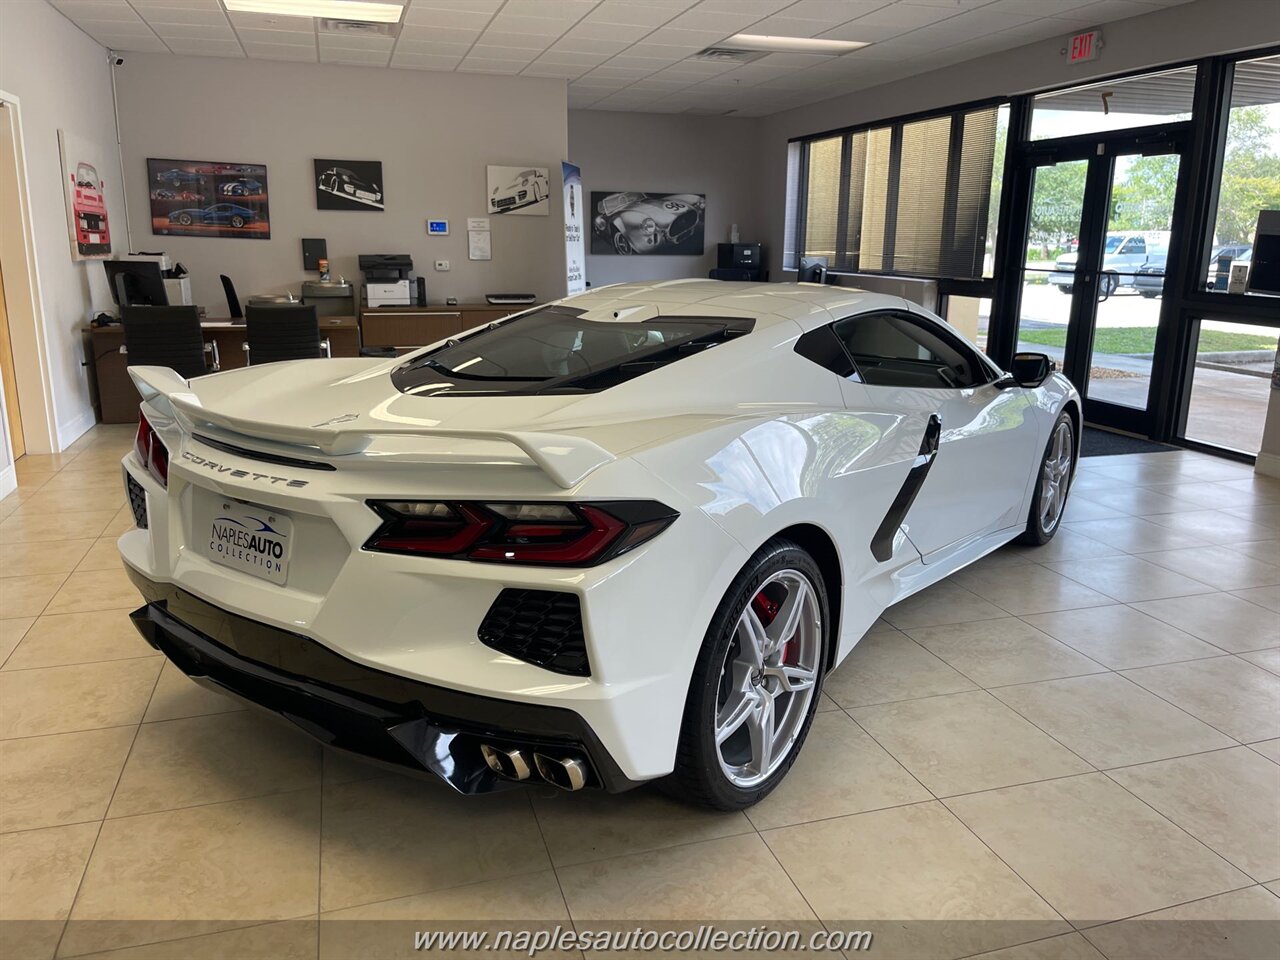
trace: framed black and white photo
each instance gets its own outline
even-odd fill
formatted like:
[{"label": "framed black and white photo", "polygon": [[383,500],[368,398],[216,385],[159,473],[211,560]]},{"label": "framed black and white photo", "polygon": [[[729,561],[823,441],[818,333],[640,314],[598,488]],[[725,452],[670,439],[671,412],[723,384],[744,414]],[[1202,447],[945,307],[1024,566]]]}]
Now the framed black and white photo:
[{"label": "framed black and white photo", "polygon": [[592,223],[590,254],[598,255],[700,255],[704,252],[705,228],[705,195],[684,193],[676,194],[629,191],[592,191],[590,212]]},{"label": "framed black and white photo", "polygon": [[548,168],[488,165],[487,170],[488,210],[489,214],[507,214],[549,216],[550,208],[549,198],[551,190]]},{"label": "framed black and white photo", "polygon": [[382,166],[381,161],[368,161],[316,159],[314,163],[317,208],[323,210],[384,210],[384,200]]}]

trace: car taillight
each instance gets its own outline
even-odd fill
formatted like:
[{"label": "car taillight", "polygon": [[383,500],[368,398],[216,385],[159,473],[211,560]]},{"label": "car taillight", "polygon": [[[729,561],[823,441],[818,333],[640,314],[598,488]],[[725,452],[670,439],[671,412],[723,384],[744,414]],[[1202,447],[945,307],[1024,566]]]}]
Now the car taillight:
[{"label": "car taillight", "polygon": [[384,521],[364,545],[367,550],[493,562],[571,566],[589,566],[611,559],[654,538],[673,522],[679,514],[656,501],[619,501],[580,503],[450,501],[369,501],[369,505]]},{"label": "car taillight", "polygon": [[169,460],[167,449],[154,429],[144,415],[140,413],[139,424],[135,440],[135,452],[152,476],[163,486],[167,488],[167,479]]}]

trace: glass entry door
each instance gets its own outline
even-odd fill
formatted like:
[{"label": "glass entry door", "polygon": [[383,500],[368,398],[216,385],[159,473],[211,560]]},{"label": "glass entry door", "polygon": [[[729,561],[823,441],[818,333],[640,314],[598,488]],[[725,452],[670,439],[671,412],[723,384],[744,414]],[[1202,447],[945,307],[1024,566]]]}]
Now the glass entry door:
[{"label": "glass entry door", "polygon": [[1160,329],[1160,316],[1181,160],[1180,153],[1169,141],[1145,144],[1100,141],[1075,145],[1063,159],[1048,153],[1033,163],[1032,191],[1018,335],[1018,350],[1049,353],[1086,400],[1086,421],[1137,433],[1150,433],[1150,397]]}]

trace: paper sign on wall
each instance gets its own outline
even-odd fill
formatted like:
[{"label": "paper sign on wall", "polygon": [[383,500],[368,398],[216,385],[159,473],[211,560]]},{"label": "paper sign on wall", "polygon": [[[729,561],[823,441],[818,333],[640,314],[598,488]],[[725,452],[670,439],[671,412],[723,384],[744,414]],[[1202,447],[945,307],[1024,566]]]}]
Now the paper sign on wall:
[{"label": "paper sign on wall", "polygon": [[487,261],[492,259],[491,242],[491,232],[487,230],[468,230],[469,259],[475,261],[483,260]]}]

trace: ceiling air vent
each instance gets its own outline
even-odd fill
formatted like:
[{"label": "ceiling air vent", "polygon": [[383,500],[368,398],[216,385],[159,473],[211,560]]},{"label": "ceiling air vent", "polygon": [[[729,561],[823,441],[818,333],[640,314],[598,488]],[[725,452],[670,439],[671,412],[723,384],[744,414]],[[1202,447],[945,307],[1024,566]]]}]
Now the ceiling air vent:
[{"label": "ceiling air vent", "polygon": [[688,59],[692,60],[728,64],[743,64],[752,62],[768,55],[768,51],[758,51],[738,49],[721,46],[714,46],[703,49]]},{"label": "ceiling air vent", "polygon": [[393,37],[399,36],[400,28],[400,23],[381,23],[322,18],[317,18],[318,33],[342,36]]}]

